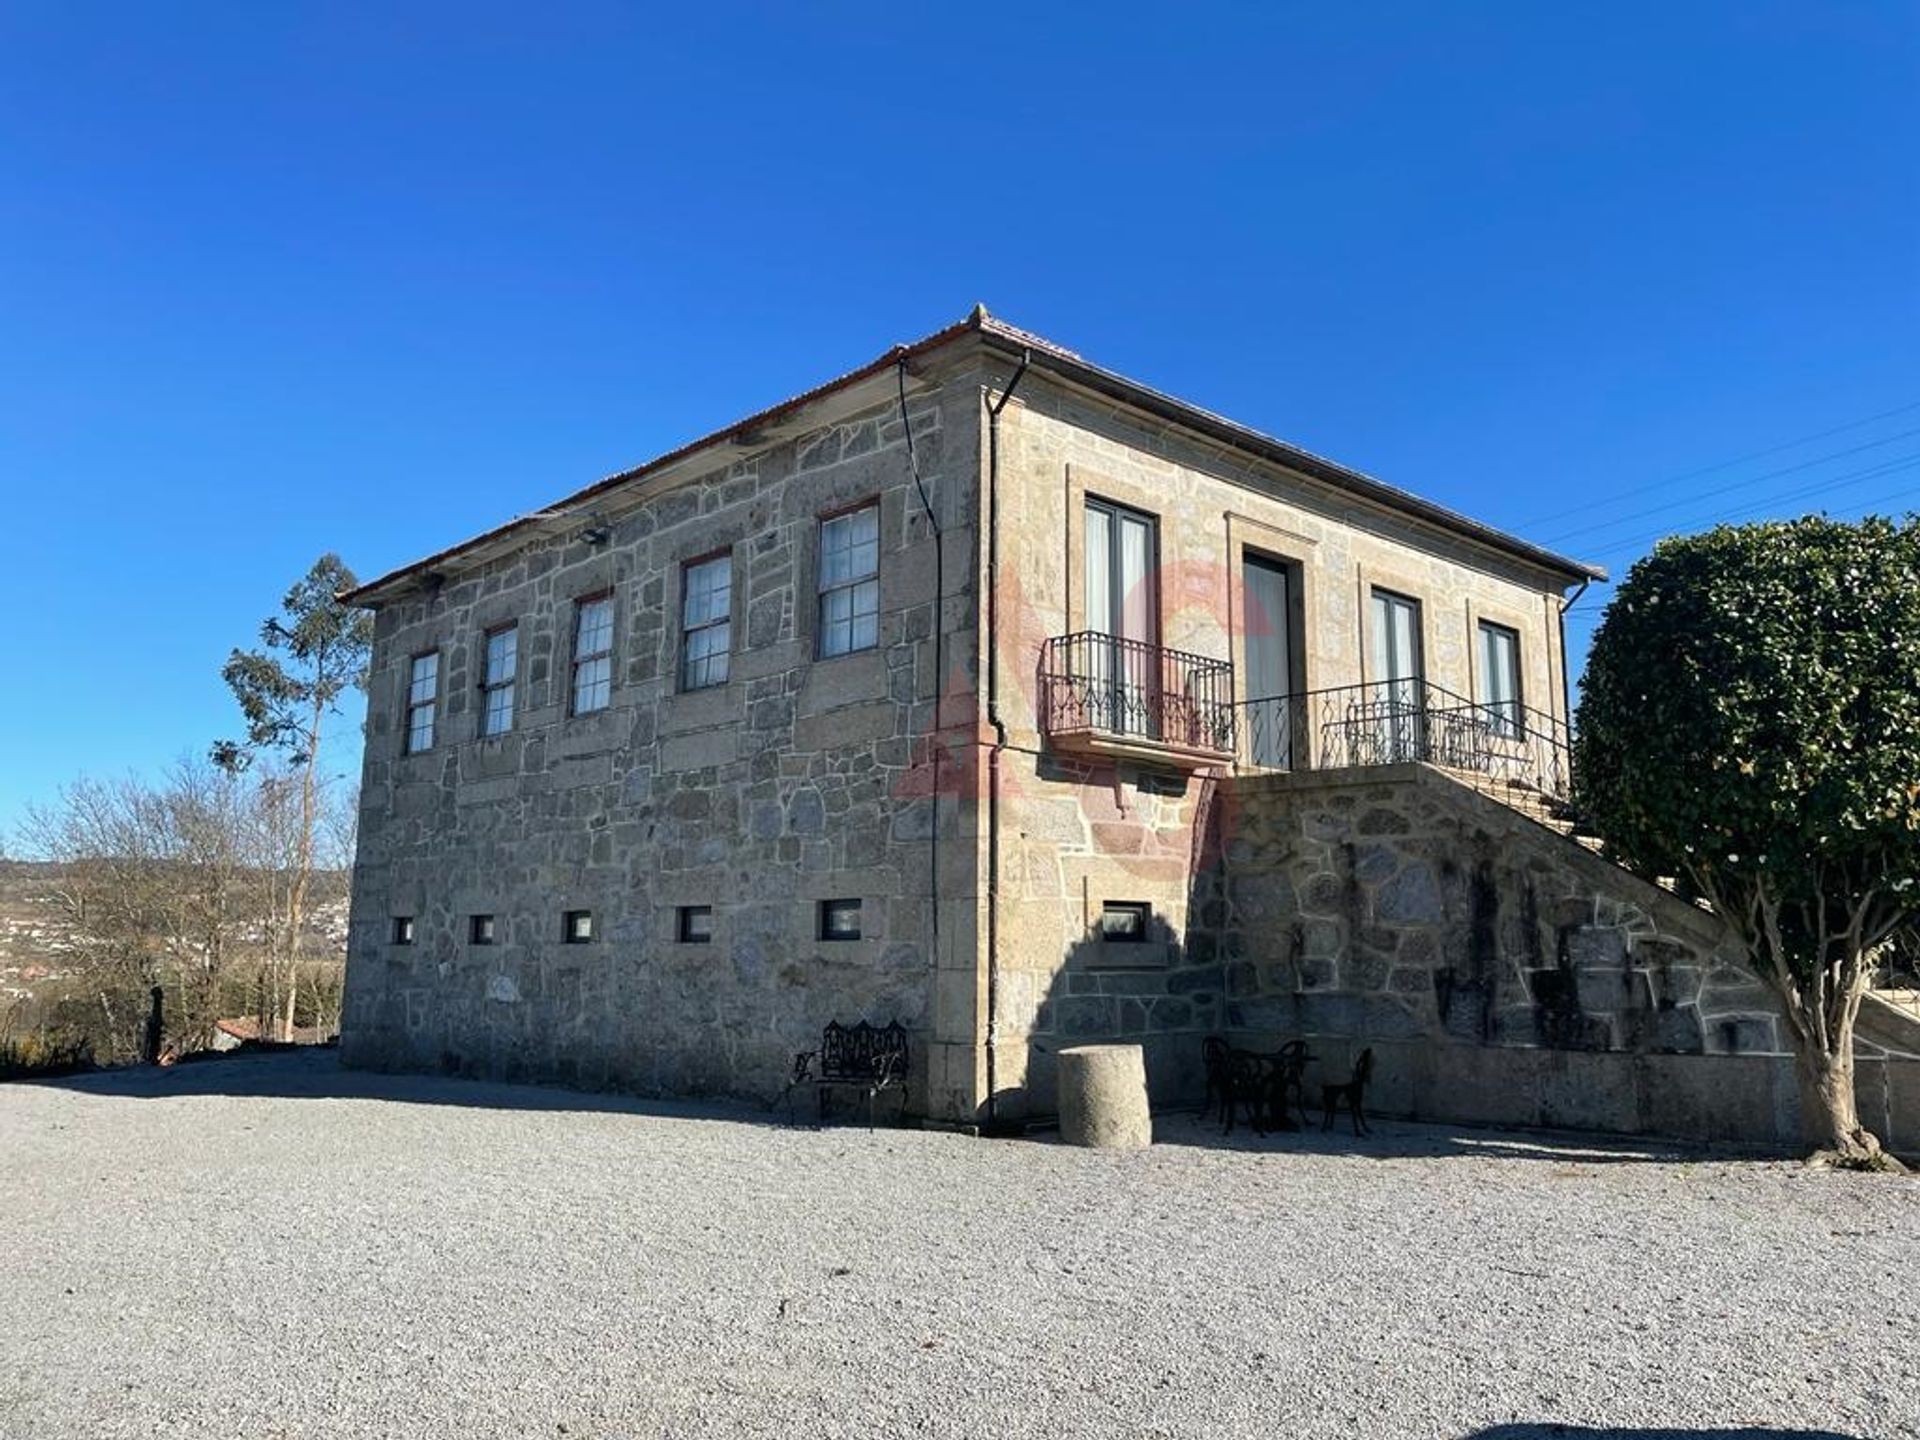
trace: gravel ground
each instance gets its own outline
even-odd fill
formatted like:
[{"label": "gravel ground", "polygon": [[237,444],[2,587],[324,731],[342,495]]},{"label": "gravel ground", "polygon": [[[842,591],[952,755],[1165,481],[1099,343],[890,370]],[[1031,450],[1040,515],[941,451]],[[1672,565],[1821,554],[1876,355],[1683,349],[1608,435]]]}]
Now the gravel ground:
[{"label": "gravel ground", "polygon": [[1164,1119],[1153,1150],[1125,1156],[909,1131],[781,1130],[743,1112],[641,1104],[524,1087],[344,1074],[323,1054],[248,1059],[0,1091],[0,1432],[3,1436],[1211,1436],[1495,1437],[1756,1433],[1920,1438],[1920,1179],[1834,1175],[1748,1159],[1628,1150],[1561,1138],[1382,1124],[1371,1140],[1315,1136],[1228,1144],[1187,1117]]}]

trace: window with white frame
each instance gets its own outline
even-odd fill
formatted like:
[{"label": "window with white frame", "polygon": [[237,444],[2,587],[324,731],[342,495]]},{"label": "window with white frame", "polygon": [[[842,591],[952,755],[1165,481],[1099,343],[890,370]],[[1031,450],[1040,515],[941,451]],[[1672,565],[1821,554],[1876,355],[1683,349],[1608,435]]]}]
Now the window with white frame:
[{"label": "window with white frame", "polygon": [[686,564],[683,575],[682,652],[681,689],[689,691],[722,684],[727,680],[731,631],[731,554],[723,554]]},{"label": "window with white frame", "polygon": [[830,657],[872,648],[877,644],[879,511],[877,503],[822,520],[819,539],[819,656]]},{"label": "window with white frame", "polygon": [[517,625],[508,625],[486,632],[482,682],[483,697],[480,732],[484,736],[495,736],[507,733],[513,725],[517,668]]},{"label": "window with white frame", "polygon": [[571,714],[582,715],[606,708],[610,702],[612,668],[613,600],[610,594],[580,598],[576,603],[572,669]]},{"label": "window with white frame", "polygon": [[1522,738],[1522,722],[1518,632],[1508,627],[1484,621],[1479,626],[1480,650],[1480,701],[1489,715],[1495,734],[1512,739]]},{"label": "window with white frame", "polygon": [[405,714],[404,753],[415,754],[431,749],[434,743],[436,729],[439,656],[437,650],[414,656],[411,660]]}]

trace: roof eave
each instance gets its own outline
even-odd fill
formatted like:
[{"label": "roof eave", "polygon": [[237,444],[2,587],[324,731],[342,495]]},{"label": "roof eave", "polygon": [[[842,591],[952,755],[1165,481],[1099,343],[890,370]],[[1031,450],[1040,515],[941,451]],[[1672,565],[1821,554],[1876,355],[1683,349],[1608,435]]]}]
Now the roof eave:
[{"label": "roof eave", "polygon": [[1416,495],[1088,362],[1077,354],[986,315],[979,328],[985,341],[1010,357],[1028,355],[1034,363],[1088,389],[1259,456],[1388,509],[1412,515],[1436,527],[1490,547],[1572,581],[1606,581],[1606,570],[1541,547]]},{"label": "roof eave", "polygon": [[505,539],[569,518],[569,514],[619,488],[647,478],[719,446],[756,438],[809,406],[835,396],[979,328],[984,312],[978,308],[964,319],[911,343],[897,344],[867,364],[641,464],[607,476],[545,507],[382,575],[336,597],[343,603],[367,609],[399,596],[405,586]]},{"label": "roof eave", "polygon": [[802,411],[972,332],[1005,355],[1028,355],[1035,363],[1085,388],[1273,462],[1390,511],[1411,515],[1433,526],[1577,582],[1607,580],[1605,570],[1540,547],[1433,502],[1100,367],[1038,335],[1007,325],[977,306],[965,318],[917,341],[895,345],[867,364],[637,466],[614,473],[547,506],[385,574],[337,597],[346,604],[369,609],[404,593],[408,587],[450,565],[512,539],[521,544],[543,525],[563,524],[578,517],[573,513],[619,488],[655,476],[718,446],[752,440]]}]

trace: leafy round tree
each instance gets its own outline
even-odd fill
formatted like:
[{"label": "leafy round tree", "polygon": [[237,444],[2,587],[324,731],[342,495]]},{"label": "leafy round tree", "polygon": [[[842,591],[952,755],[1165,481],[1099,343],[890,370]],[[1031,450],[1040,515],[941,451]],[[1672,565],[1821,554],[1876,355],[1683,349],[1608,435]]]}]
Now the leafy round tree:
[{"label": "leafy round tree", "polygon": [[1795,1051],[1811,1141],[1851,1163],[1878,1163],[1880,1142],[1860,1124],[1854,1094],[1853,1031],[1877,950],[1920,915],[1920,521],[1807,519],[1727,527],[1664,542],[1628,572],[1597,630],[1582,687],[1575,744],[1576,806],[1619,861],[1646,877],[1669,877],[1712,906],[1744,944],[1749,966],[1778,998]]}]

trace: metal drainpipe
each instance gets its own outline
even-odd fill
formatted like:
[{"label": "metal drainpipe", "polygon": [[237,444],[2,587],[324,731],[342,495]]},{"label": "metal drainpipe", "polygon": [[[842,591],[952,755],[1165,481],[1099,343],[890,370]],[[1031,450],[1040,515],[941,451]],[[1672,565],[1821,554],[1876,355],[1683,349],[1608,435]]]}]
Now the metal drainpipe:
[{"label": "metal drainpipe", "polygon": [[999,538],[999,417],[1029,367],[1031,352],[1025,349],[1018,366],[997,400],[984,399],[988,414],[988,542],[986,619],[987,677],[987,716],[995,736],[988,758],[988,806],[986,1064],[987,1094],[985,1128],[990,1133],[998,1129],[997,1088],[999,825],[1000,757],[1007,744],[1007,730],[999,710],[999,660],[997,647]]},{"label": "metal drainpipe", "polygon": [[944,679],[944,597],[943,534],[920,473],[905,389],[907,362],[903,355],[897,362],[898,399],[910,469],[923,512],[934,539],[934,568],[935,590],[932,621],[934,683],[930,798],[929,869],[930,933],[933,966],[938,972],[940,935],[938,861],[939,843],[938,839],[941,786],[941,713]]},{"label": "metal drainpipe", "polygon": [[1582,580],[1578,590],[1559,606],[1557,615],[1560,649],[1563,697],[1563,723],[1567,729],[1567,740],[1570,748],[1572,739],[1571,679],[1566,646],[1565,616],[1580,600],[1592,584],[1591,577]]}]

